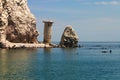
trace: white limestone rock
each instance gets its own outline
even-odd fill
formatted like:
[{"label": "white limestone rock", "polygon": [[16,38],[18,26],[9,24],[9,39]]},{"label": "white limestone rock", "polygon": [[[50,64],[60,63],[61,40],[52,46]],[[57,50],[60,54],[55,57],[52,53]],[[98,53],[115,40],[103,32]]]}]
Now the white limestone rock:
[{"label": "white limestone rock", "polygon": [[37,36],[39,35],[36,29],[36,20],[35,18],[31,13],[27,5],[27,0],[0,0],[0,31],[2,31],[5,31],[3,32],[2,33],[1,35],[1,32],[0,33],[0,40],[2,35],[2,38],[3,38],[4,35],[4,38],[10,42],[17,43],[38,43]]}]

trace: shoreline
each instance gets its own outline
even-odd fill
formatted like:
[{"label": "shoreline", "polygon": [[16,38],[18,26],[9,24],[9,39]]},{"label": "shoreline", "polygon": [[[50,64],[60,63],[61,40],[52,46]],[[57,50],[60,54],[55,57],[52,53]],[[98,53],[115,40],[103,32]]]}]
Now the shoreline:
[{"label": "shoreline", "polygon": [[2,43],[4,42],[0,42],[0,48],[13,48],[11,49],[20,48],[49,48],[58,47],[53,44],[43,43],[16,43],[6,42]]}]

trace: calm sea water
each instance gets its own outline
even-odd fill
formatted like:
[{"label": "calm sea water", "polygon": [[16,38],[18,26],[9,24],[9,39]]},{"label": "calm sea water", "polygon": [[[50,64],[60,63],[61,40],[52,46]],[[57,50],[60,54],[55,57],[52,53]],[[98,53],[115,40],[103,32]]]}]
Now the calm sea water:
[{"label": "calm sea water", "polygon": [[[48,48],[28,49],[14,49],[8,50],[4,49],[0,49],[0,80],[120,80],[120,43],[118,42],[81,42],[83,43],[79,43],[84,47],[80,48]],[[112,53],[109,52],[109,50],[112,50]]]}]

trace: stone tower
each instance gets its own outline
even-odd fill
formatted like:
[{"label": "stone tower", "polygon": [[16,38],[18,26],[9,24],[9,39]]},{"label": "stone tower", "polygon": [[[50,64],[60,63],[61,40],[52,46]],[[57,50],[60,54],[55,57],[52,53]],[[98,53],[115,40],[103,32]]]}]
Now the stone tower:
[{"label": "stone tower", "polygon": [[44,25],[44,38],[43,42],[46,43],[51,43],[51,39],[52,31],[52,27],[53,21],[43,21]]}]

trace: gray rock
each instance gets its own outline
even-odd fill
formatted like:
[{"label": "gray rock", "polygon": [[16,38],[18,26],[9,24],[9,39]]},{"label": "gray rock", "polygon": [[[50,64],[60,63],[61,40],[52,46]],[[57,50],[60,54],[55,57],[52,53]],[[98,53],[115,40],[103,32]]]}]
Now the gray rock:
[{"label": "gray rock", "polygon": [[67,26],[64,31],[61,39],[60,46],[63,47],[77,47],[78,46],[77,43],[78,45],[78,40],[79,40],[78,36],[75,31],[72,27],[73,26]]},{"label": "gray rock", "polygon": [[36,20],[35,18],[31,13],[27,5],[27,0],[0,0],[0,40],[4,41],[5,40],[10,41],[8,42],[19,43],[38,43],[37,36],[39,35],[36,29]]}]

